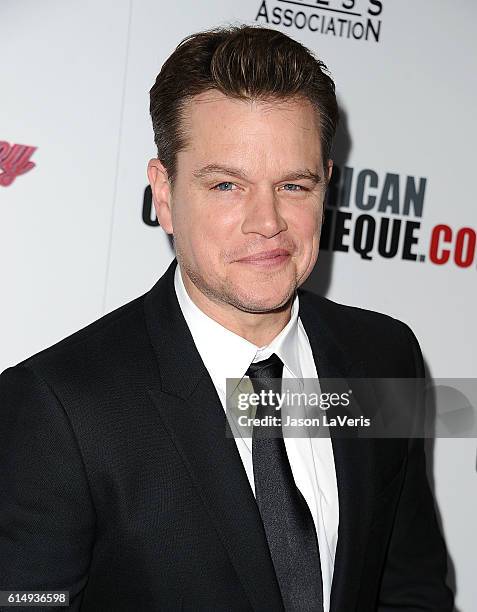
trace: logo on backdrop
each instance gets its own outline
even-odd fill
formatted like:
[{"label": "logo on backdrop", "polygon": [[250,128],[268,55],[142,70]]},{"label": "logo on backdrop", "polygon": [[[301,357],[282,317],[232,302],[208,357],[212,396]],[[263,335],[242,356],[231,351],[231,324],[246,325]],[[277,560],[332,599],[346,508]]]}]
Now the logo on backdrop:
[{"label": "logo on backdrop", "polygon": [[19,144],[10,144],[5,141],[0,141],[0,186],[6,187],[12,184],[16,177],[26,173],[35,167],[35,163],[29,160],[37,148],[32,146]]},{"label": "logo on backdrop", "polygon": [[261,24],[279,25],[300,30],[304,29],[315,34],[341,38],[375,42],[380,41],[382,19],[383,1],[375,0],[261,0],[255,20]]},{"label": "logo on backdrop", "polygon": [[418,262],[430,261],[438,266],[452,262],[460,268],[468,268],[477,263],[476,253],[477,231],[470,227],[454,227],[444,222],[435,224],[430,230],[429,238],[425,245],[420,234],[424,208],[427,179],[423,177],[405,176],[390,172],[380,174],[376,170],[334,166],[326,200],[325,220],[320,241],[320,249],[357,253],[362,260],[371,261],[376,258],[397,259]]},{"label": "logo on backdrop", "polygon": [[[424,239],[421,233],[424,210],[427,181],[425,177],[406,176],[391,172],[380,173],[372,169],[358,169],[346,166],[341,168],[335,164],[326,199],[325,221],[321,232],[320,249],[355,254],[365,261],[380,259],[400,259],[404,261],[423,263],[428,262],[441,266],[447,264],[463,268],[469,268],[477,265],[477,230],[471,227],[455,227],[442,221],[430,228],[429,237]],[[148,185],[144,190],[142,205],[142,221],[149,226],[159,226],[153,206],[151,189]]]}]

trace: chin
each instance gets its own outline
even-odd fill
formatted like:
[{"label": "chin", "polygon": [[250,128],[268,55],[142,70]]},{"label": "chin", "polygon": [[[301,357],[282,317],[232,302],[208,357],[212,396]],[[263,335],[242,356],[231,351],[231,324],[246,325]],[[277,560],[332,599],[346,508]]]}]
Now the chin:
[{"label": "chin", "polygon": [[270,293],[261,293],[256,292],[252,294],[249,292],[237,292],[233,297],[232,302],[237,308],[246,312],[270,312],[281,308],[287,306],[290,300],[294,295],[294,288],[290,288],[290,290],[285,292],[281,291],[278,295],[276,292]]}]

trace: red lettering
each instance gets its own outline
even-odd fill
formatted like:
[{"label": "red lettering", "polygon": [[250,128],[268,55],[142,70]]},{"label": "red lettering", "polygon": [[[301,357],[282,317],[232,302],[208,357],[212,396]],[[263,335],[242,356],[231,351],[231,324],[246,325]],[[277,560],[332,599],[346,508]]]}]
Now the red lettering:
[{"label": "red lettering", "polygon": [[443,224],[439,224],[433,228],[431,236],[429,255],[431,261],[436,264],[441,265],[447,262],[450,256],[450,249],[441,249],[439,252],[440,246],[440,241],[442,240],[446,243],[450,243],[452,238],[452,231],[450,227]]},{"label": "red lettering", "polygon": [[457,265],[461,267],[468,267],[473,263],[476,247],[476,233],[471,227],[464,227],[459,230],[456,236],[456,240],[454,256],[454,260]]}]

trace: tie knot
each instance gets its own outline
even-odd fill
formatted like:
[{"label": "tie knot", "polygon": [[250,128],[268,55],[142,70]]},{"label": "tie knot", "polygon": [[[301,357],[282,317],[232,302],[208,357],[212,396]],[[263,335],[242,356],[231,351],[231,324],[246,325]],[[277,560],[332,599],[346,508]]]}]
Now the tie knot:
[{"label": "tie knot", "polygon": [[249,367],[246,373],[247,376],[252,379],[275,379],[282,378],[283,367],[283,363],[278,356],[274,352],[268,359],[253,363]]}]

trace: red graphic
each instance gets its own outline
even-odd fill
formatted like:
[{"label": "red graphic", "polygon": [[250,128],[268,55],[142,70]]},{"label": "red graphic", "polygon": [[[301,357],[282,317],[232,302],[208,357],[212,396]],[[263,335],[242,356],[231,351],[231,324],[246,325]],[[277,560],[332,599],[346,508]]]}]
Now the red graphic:
[{"label": "red graphic", "polygon": [[29,159],[36,150],[37,147],[19,144],[10,145],[7,141],[0,141],[0,186],[10,186],[17,176],[26,173],[37,165]]}]

